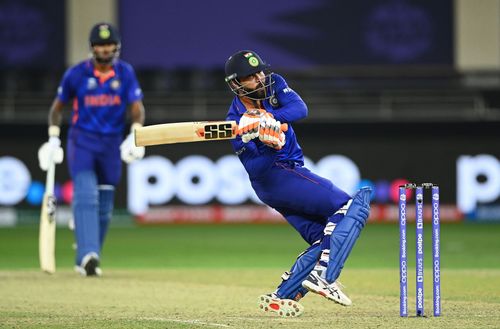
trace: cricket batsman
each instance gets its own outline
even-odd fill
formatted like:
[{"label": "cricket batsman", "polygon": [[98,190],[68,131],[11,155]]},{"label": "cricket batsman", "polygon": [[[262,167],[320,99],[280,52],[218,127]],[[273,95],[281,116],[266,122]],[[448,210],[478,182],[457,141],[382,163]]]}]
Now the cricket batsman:
[{"label": "cricket batsman", "polygon": [[[249,50],[241,50],[230,56],[225,65],[225,80],[235,95],[227,115],[227,120],[234,120],[238,122],[238,137],[231,141],[234,150],[248,173],[252,186],[260,200],[278,211],[298,232],[310,246],[300,254],[290,270],[283,274],[281,283],[273,293],[259,297],[260,308],[264,311],[275,313],[282,316],[300,316],[304,308],[298,302],[309,290],[343,306],[351,305],[351,300],[342,290],[337,281],[345,262],[369,216],[370,188],[363,188],[352,197],[337,187],[330,181],[313,173],[304,166],[303,154],[292,124],[308,115],[307,106],[298,94],[288,86],[283,76],[270,72],[270,67],[256,52]],[[287,123],[287,130],[281,125]]]},{"label": "cricket batsman", "polygon": [[75,225],[75,234],[77,245],[75,269],[83,276],[100,276],[102,272],[100,266],[101,253],[112,215],[114,200],[115,188],[120,179],[122,166],[121,159],[129,163],[144,156],[144,147],[136,147],[131,133],[123,142],[123,136],[126,124],[127,108],[130,108],[130,115],[132,122],[131,130],[143,125],[144,117],[143,95],[131,65],[119,59],[121,40],[119,33],[113,26],[107,23],[98,23],[91,29],[89,38],[91,57],[71,67],[65,72],[50,110],[48,131],[49,139],[40,149],[38,154],[41,169],[47,170],[51,157],[59,164],[63,159],[60,137],[60,126],[64,104],[72,103],[72,113],[66,148],[67,161],[74,188],[72,207]]}]

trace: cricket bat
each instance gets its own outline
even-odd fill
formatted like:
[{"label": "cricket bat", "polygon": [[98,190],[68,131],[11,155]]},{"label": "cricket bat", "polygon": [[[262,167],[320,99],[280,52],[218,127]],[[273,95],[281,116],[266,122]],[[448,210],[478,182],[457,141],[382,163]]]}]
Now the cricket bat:
[{"label": "cricket bat", "polygon": [[54,195],[55,165],[54,161],[51,160],[47,173],[45,190],[41,212],[39,232],[39,261],[41,270],[47,273],[51,274],[55,273],[56,268],[55,259],[55,245],[56,223],[55,217],[56,207],[56,199]]},{"label": "cricket bat", "polygon": [[[146,126],[135,129],[135,142],[136,146],[148,146],[164,144],[168,144],[192,142],[200,142],[231,139],[236,138],[238,125],[235,121],[205,121],[203,122],[185,122],[161,124]],[[288,128],[288,124],[282,124],[281,129],[285,132]]]}]

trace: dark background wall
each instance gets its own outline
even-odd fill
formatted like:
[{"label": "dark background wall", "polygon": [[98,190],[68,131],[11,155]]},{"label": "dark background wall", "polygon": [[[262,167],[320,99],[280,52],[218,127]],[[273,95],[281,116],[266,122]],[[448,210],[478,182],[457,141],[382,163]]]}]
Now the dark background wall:
[{"label": "dark background wall", "polygon": [[237,2],[229,0],[202,2],[194,0],[174,1],[147,0],[148,5],[132,0],[122,0],[119,7],[119,19],[124,41],[123,56],[140,68],[149,67],[175,68],[184,67],[208,69],[220,67],[229,55],[240,49],[252,49],[261,53],[277,68],[302,69],[333,65],[383,65],[416,64],[453,65],[453,0],[434,1],[364,0],[349,2],[335,0],[291,1],[281,0],[273,1]]}]

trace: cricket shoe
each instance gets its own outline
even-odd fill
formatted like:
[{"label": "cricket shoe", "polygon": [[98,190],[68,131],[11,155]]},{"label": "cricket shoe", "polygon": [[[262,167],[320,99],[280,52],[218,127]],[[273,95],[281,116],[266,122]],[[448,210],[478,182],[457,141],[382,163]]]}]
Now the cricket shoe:
[{"label": "cricket shoe", "polygon": [[302,282],[302,286],[311,292],[318,294],[324,297],[341,305],[346,306],[351,306],[352,302],[349,297],[345,294],[343,292],[340,285],[337,281],[330,284],[324,279],[315,271],[312,271],[306,279]]},{"label": "cricket shoe", "polygon": [[302,315],[304,308],[300,303],[294,300],[290,299],[283,299],[279,298],[274,294],[267,295],[260,295],[258,302],[259,308],[264,312],[273,313],[283,317],[298,317]]},{"label": "cricket shoe", "polygon": [[98,255],[96,253],[92,252],[87,254],[86,254],[83,258],[80,265],[75,266],[75,271],[79,273],[80,275],[85,276],[100,276],[102,275],[102,271],[98,264],[100,264]]}]

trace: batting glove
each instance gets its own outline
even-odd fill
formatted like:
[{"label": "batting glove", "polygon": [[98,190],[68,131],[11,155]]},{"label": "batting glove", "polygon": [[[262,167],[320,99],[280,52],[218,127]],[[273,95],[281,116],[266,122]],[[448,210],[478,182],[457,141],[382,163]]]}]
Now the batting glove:
[{"label": "batting glove", "polygon": [[131,132],[122,143],[120,146],[121,158],[124,162],[128,164],[136,160],[142,159],[145,154],[145,147],[139,147],[135,145],[135,129],[143,126],[139,123],[134,123],[131,127]]},{"label": "batting glove", "polygon": [[49,140],[46,142],[39,148],[38,153],[39,166],[43,171],[47,171],[51,163],[59,164],[63,162],[64,156],[64,152],[61,146],[61,141],[59,137],[60,133],[60,128],[54,125],[49,127]]},{"label": "batting glove", "polygon": [[244,143],[248,143],[251,140],[259,136],[259,126],[261,118],[262,112],[258,110],[254,110],[252,111],[248,111],[244,113],[239,122],[238,129],[238,135],[240,135]]},{"label": "batting glove", "polygon": [[278,150],[282,148],[285,144],[286,140],[285,135],[282,130],[280,121],[275,120],[270,113],[265,113],[262,117],[260,122],[259,131],[259,139],[266,145],[270,147],[274,148]]}]

